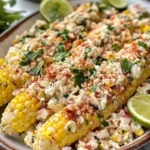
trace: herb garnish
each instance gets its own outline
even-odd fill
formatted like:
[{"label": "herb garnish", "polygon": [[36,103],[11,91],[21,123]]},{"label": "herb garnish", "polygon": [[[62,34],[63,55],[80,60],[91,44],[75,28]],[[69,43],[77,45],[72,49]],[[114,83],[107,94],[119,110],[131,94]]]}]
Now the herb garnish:
[{"label": "herb garnish", "polygon": [[55,60],[58,62],[66,60],[65,59],[66,53],[67,53],[63,43],[60,43],[58,47],[57,46],[57,50],[54,54]]},{"label": "herb garnish", "polygon": [[104,61],[107,61],[107,59],[99,57],[98,57],[94,60],[94,64],[97,65],[102,65],[100,64]]},{"label": "herb garnish", "polygon": [[22,66],[25,66],[31,63],[31,60],[34,60],[40,56],[42,56],[44,54],[44,50],[42,49],[39,50],[35,52],[25,52],[24,55],[26,57],[22,58],[22,59],[19,64]]},{"label": "herb garnish", "polygon": [[43,74],[43,71],[44,61],[40,61],[37,67],[35,68],[31,68],[30,72],[28,72],[32,75],[40,75],[42,78]]},{"label": "herb garnish", "polygon": [[112,44],[112,49],[118,52],[119,51],[123,48],[119,45],[115,43]]},{"label": "herb garnish", "polygon": [[58,36],[59,36],[64,40],[68,40],[69,38],[68,33],[70,32],[66,29],[65,28],[62,32],[58,32]]},{"label": "herb garnish", "polygon": [[148,47],[146,43],[139,41],[138,40],[138,45],[144,48],[145,49],[149,48]]},{"label": "herb garnish", "polygon": [[73,78],[74,82],[74,86],[78,86],[76,85],[81,86],[82,83],[87,81],[88,79],[88,77],[83,75],[85,74],[82,72],[82,70],[72,67],[70,69],[73,73],[74,71],[74,77]]},{"label": "herb garnish", "polygon": [[107,25],[107,29],[111,31],[114,31],[114,27],[113,27],[109,24],[105,24]]},{"label": "herb garnish", "polygon": [[109,126],[109,123],[107,121],[103,121],[102,124],[104,127]]},{"label": "herb garnish", "polygon": [[92,86],[90,90],[92,91],[90,92],[95,92],[98,86],[94,85],[95,86]]},{"label": "herb garnish", "polygon": [[84,59],[86,60],[88,58],[88,54],[91,50],[91,48],[87,47],[85,48],[85,52]]},{"label": "herb garnish", "polygon": [[132,72],[131,71],[131,69],[134,64],[128,60],[127,59],[123,59],[122,61],[121,59],[121,68],[124,73]]}]

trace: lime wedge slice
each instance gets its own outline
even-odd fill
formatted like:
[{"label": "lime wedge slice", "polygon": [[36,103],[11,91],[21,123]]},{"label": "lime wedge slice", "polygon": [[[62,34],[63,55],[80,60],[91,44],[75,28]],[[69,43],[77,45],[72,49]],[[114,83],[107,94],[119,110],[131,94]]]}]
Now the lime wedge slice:
[{"label": "lime wedge slice", "polygon": [[122,9],[126,8],[128,4],[127,1],[128,0],[103,0],[103,2],[107,4],[108,6],[108,4],[118,9]]},{"label": "lime wedge slice", "polygon": [[60,20],[64,18],[67,15],[73,11],[73,9],[69,3],[65,0],[43,0],[40,5],[40,11],[43,16],[48,22],[52,22],[56,20]]},{"label": "lime wedge slice", "polygon": [[136,95],[129,99],[127,106],[128,106],[129,111],[134,119],[143,126],[148,127],[150,127],[150,94],[146,94],[144,95]]}]

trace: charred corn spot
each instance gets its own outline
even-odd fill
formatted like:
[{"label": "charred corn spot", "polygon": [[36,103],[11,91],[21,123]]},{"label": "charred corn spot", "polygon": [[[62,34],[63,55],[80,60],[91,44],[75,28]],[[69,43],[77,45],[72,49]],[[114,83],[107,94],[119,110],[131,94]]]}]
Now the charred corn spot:
[{"label": "charred corn spot", "polygon": [[21,93],[14,98],[11,102],[10,104],[12,104],[11,106],[13,110],[14,114],[14,118],[12,119],[11,126],[14,130],[18,132],[22,132],[27,128],[33,123],[36,121],[36,112],[40,105],[37,99],[35,98],[31,95],[25,91],[26,92]]},{"label": "charred corn spot", "polygon": [[5,59],[4,58],[0,58],[0,65],[2,65],[5,61]]},{"label": "charred corn spot", "polygon": [[143,129],[139,129],[135,131],[135,134],[138,136],[140,136],[144,134],[144,130]]},{"label": "charred corn spot", "polygon": [[6,103],[8,102],[13,98],[12,93],[12,92],[15,88],[15,86],[7,79],[0,75],[0,106],[1,106]]}]

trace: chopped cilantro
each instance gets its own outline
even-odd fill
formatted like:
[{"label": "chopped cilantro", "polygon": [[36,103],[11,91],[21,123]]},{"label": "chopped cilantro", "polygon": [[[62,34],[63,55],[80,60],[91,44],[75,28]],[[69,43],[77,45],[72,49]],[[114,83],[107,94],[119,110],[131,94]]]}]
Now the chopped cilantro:
[{"label": "chopped cilantro", "polygon": [[127,59],[123,59],[122,61],[121,59],[121,67],[123,72],[126,73],[131,72],[131,69],[134,64],[128,60]]},{"label": "chopped cilantro", "polygon": [[54,54],[54,57],[57,62],[64,61],[66,56],[66,50],[64,46],[64,44],[60,43],[58,47],[57,46],[57,50]]},{"label": "chopped cilantro", "polygon": [[36,27],[41,30],[45,30],[49,29],[49,24],[46,24],[40,27]]},{"label": "chopped cilantro", "polygon": [[96,69],[95,68],[91,68],[89,69],[90,75],[93,75],[96,71]]},{"label": "chopped cilantro", "polygon": [[97,118],[101,119],[104,118],[101,114],[97,114]]},{"label": "chopped cilantro", "polygon": [[91,50],[91,48],[87,47],[85,49],[85,54],[84,59],[86,60],[88,58],[88,54]]},{"label": "chopped cilantro", "polygon": [[95,86],[92,86],[90,90],[92,91],[90,92],[95,92],[98,86],[94,85]]},{"label": "chopped cilantro", "polygon": [[69,127],[67,128],[68,132],[71,132],[71,128]]},{"label": "chopped cilantro", "polygon": [[94,61],[94,64],[97,65],[101,65],[102,62],[108,60],[104,58],[97,57]]},{"label": "chopped cilantro", "polygon": [[24,55],[26,57],[22,58],[22,59],[19,64],[22,66],[25,66],[31,63],[31,60],[33,60],[40,56],[44,54],[44,53],[43,49],[38,50],[37,52],[33,52],[29,51],[30,52],[25,52]]},{"label": "chopped cilantro", "polygon": [[86,27],[87,24],[86,19],[83,19],[80,24],[81,25],[85,27]]},{"label": "chopped cilantro", "polygon": [[104,127],[109,126],[109,123],[107,121],[103,121],[102,124]]},{"label": "chopped cilantro", "polygon": [[89,121],[85,119],[86,126],[87,125],[89,124]]},{"label": "chopped cilantro", "polygon": [[96,136],[93,137],[98,141],[101,140]]},{"label": "chopped cilantro", "polygon": [[148,47],[146,43],[139,41],[138,40],[138,45],[144,48],[145,49],[149,48]]},{"label": "chopped cilantro", "polygon": [[73,78],[74,82],[74,86],[78,86],[77,85],[81,86],[82,83],[87,81],[88,79],[88,77],[84,76],[84,72],[83,74],[82,70],[72,67],[70,69],[73,73],[74,71],[74,77]]},{"label": "chopped cilantro", "polygon": [[70,97],[69,96],[69,94],[64,94],[63,96],[66,98]]},{"label": "chopped cilantro", "polygon": [[38,66],[35,68],[31,68],[30,72],[28,72],[32,75],[40,75],[42,77],[43,75],[43,71],[44,61],[40,61],[42,62],[39,62]]},{"label": "chopped cilantro", "polygon": [[103,47],[104,45],[104,40],[101,40],[100,46]]},{"label": "chopped cilantro", "polygon": [[107,29],[111,31],[114,31],[114,27],[113,27],[109,24],[105,24],[107,25]]},{"label": "chopped cilantro", "polygon": [[62,32],[58,32],[58,36],[59,36],[64,40],[68,40],[69,39],[68,35],[69,31],[66,29],[65,28]]},{"label": "chopped cilantro", "polygon": [[123,48],[119,45],[115,43],[112,44],[112,49],[118,52],[119,51]]},{"label": "chopped cilantro", "polygon": [[33,144],[35,140],[35,136],[32,136],[32,142]]},{"label": "chopped cilantro", "polygon": [[150,15],[150,13],[148,12],[144,12],[137,18],[140,20],[144,18],[148,18]]}]

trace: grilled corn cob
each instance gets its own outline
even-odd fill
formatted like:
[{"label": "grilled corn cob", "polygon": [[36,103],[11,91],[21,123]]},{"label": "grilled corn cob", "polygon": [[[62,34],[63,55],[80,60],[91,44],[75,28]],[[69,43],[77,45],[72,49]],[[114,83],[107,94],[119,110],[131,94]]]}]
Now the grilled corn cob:
[{"label": "grilled corn cob", "polygon": [[[53,58],[54,51],[59,45],[61,42],[63,46],[64,44],[64,48],[63,50],[67,49],[67,51],[71,48],[72,44],[72,42],[76,40],[79,36],[84,37],[86,37],[87,33],[87,32],[91,30],[91,28],[95,28],[95,22],[97,22],[104,18],[108,17],[108,15],[104,12],[99,12],[98,7],[100,6],[98,5],[93,3],[92,5],[88,4],[86,4],[82,6],[73,13],[65,18],[64,21],[60,22],[56,22],[52,24],[52,28],[41,34],[38,34],[37,37],[36,37],[29,41],[27,40],[26,42],[26,37],[30,39],[31,35],[27,35],[27,33],[26,33],[21,37],[17,38],[14,42],[15,46],[11,48],[6,57],[7,64],[5,64],[5,67],[9,69],[3,74],[7,74],[8,71],[11,76],[11,80],[6,82],[11,82],[14,86],[17,89],[23,86],[29,79],[35,75],[41,75],[45,72],[42,73],[42,67],[45,67],[54,61],[54,56]],[[41,72],[35,72],[36,67],[37,67],[41,66],[40,71]],[[31,53],[36,55],[33,59],[29,58]],[[22,46],[18,45],[18,41],[24,43],[25,41],[25,44],[21,45]],[[4,101],[6,102],[10,101],[12,97],[8,99]],[[92,10],[93,5],[96,6],[96,9]],[[116,12],[112,7],[112,14]],[[57,57],[57,61],[59,59],[61,62],[60,57]],[[45,42],[45,37],[47,37],[47,42]],[[54,42],[56,37],[58,42]],[[1,100],[1,105],[3,105],[3,100]],[[48,47],[52,47],[50,51]],[[32,80],[36,80],[36,76],[35,78]],[[89,13],[89,9],[91,10]],[[69,33],[67,32],[72,31]],[[39,57],[38,59],[35,58]],[[8,77],[3,76],[6,78]],[[22,59],[22,61],[19,60]],[[1,91],[3,90],[2,88]]]},{"label": "grilled corn cob", "polygon": [[[62,146],[66,146],[71,144],[83,136],[90,131],[101,125],[105,124],[105,119],[109,117],[112,113],[125,104],[130,96],[132,96],[140,84],[147,79],[150,75],[150,67],[149,52],[148,52],[150,47],[149,42],[150,34],[148,33],[142,36],[145,39],[142,39],[135,41],[126,50],[126,45],[123,51],[122,49],[115,57],[120,60],[122,72],[126,75],[126,73],[131,71],[132,75],[132,82],[128,82],[128,83],[124,85],[123,84],[124,88],[119,90],[116,82],[113,86],[117,86],[115,90],[107,92],[110,94],[113,93],[113,98],[110,102],[106,102],[104,107],[98,107],[103,105],[101,102],[97,102],[91,101],[91,103],[87,105],[88,97],[90,102],[91,97],[85,95],[81,97],[75,97],[78,98],[85,99],[84,103],[78,104],[71,104],[59,112],[55,114],[47,120],[45,124],[38,130],[36,135],[35,142],[33,145],[33,149],[38,150],[45,150],[51,148],[51,150],[59,150]],[[139,60],[140,62],[144,58],[146,61],[142,67],[141,65],[141,72],[134,74],[134,67],[129,70],[126,67],[124,68],[125,63],[131,63],[130,61],[136,60],[141,56]],[[119,71],[114,69],[111,73],[114,77],[114,73]],[[81,115],[83,120],[84,121],[80,122],[76,119],[80,119]],[[92,104],[98,104],[94,108],[93,109]],[[146,50],[144,53],[140,50]],[[123,57],[124,51],[126,53]],[[100,95],[101,101],[103,100]],[[101,84],[101,89],[103,86]],[[136,63],[135,65],[137,70]],[[108,100],[108,96],[106,99]]]},{"label": "grilled corn cob", "polygon": [[[5,117],[9,114],[11,115],[17,108],[18,107],[14,106],[10,109],[6,109],[6,113],[7,115],[5,115],[5,112],[3,116],[4,116],[2,120],[2,125],[3,129],[2,130],[7,133],[10,134],[17,132],[23,132],[29,125],[33,123],[34,122],[30,122],[29,121],[28,126],[24,126],[20,125],[20,120],[19,122],[18,117],[18,114],[13,115],[12,119],[11,121],[10,119],[8,124],[7,120],[5,123],[6,118],[5,120]],[[34,117],[34,121],[36,120],[37,112],[37,111],[40,106],[39,107],[32,111],[32,113]],[[17,104],[20,105],[24,105],[26,106],[26,101],[28,101],[30,100],[28,99],[29,100],[25,99],[27,100],[23,102],[21,100],[21,103],[18,102]],[[13,119],[18,121],[16,121],[16,128],[15,128],[12,126],[13,122],[12,122]],[[28,116],[26,115],[24,115],[24,119],[22,119],[22,122],[26,122],[26,119],[28,119]],[[128,23],[128,25],[132,26],[132,24],[129,20],[129,23],[128,22],[128,20],[126,20],[126,24]],[[113,38],[115,39],[115,35],[112,39],[110,37],[109,45],[112,41],[113,43]],[[16,98],[14,98],[8,107],[11,107],[11,105]],[[39,98],[36,98],[35,104],[36,103],[38,103],[39,102]],[[26,95],[23,93],[26,93],[26,91],[22,93],[19,96],[20,98],[21,96],[22,95]],[[95,35],[99,35],[100,31],[98,33],[97,30]],[[123,28],[124,31],[127,30],[127,32],[131,31],[127,29],[125,29]],[[37,96],[33,94],[32,97],[36,97]],[[16,130],[16,129],[18,125],[19,130]],[[103,27],[107,26],[104,23]],[[71,90],[73,86],[73,83],[71,89],[69,86],[70,90]],[[38,88],[41,88],[39,87],[38,86],[37,84],[37,87]],[[97,40],[100,40],[101,38],[100,39],[98,38]],[[82,45],[86,45],[87,46],[86,44],[82,44]],[[71,56],[71,60],[73,59]],[[73,61],[70,63],[74,63]],[[22,127],[21,129],[20,131],[20,127]],[[128,39],[129,41],[128,42],[131,40],[129,39]],[[121,40],[120,45],[122,42]],[[120,39],[123,40],[123,39],[124,38]],[[125,41],[127,39],[126,37]],[[54,68],[56,68],[55,65]],[[117,16],[116,18],[118,19]],[[118,29],[119,31],[119,26]],[[10,128],[9,130],[7,129]],[[120,21],[122,21],[121,19]],[[117,42],[119,42],[118,40]],[[64,92],[63,94],[65,94]],[[18,99],[18,95],[17,97]],[[15,117],[16,119],[14,119]],[[91,48],[92,50],[92,47]],[[62,67],[62,64],[61,65]],[[42,89],[41,90],[42,92]]]}]

